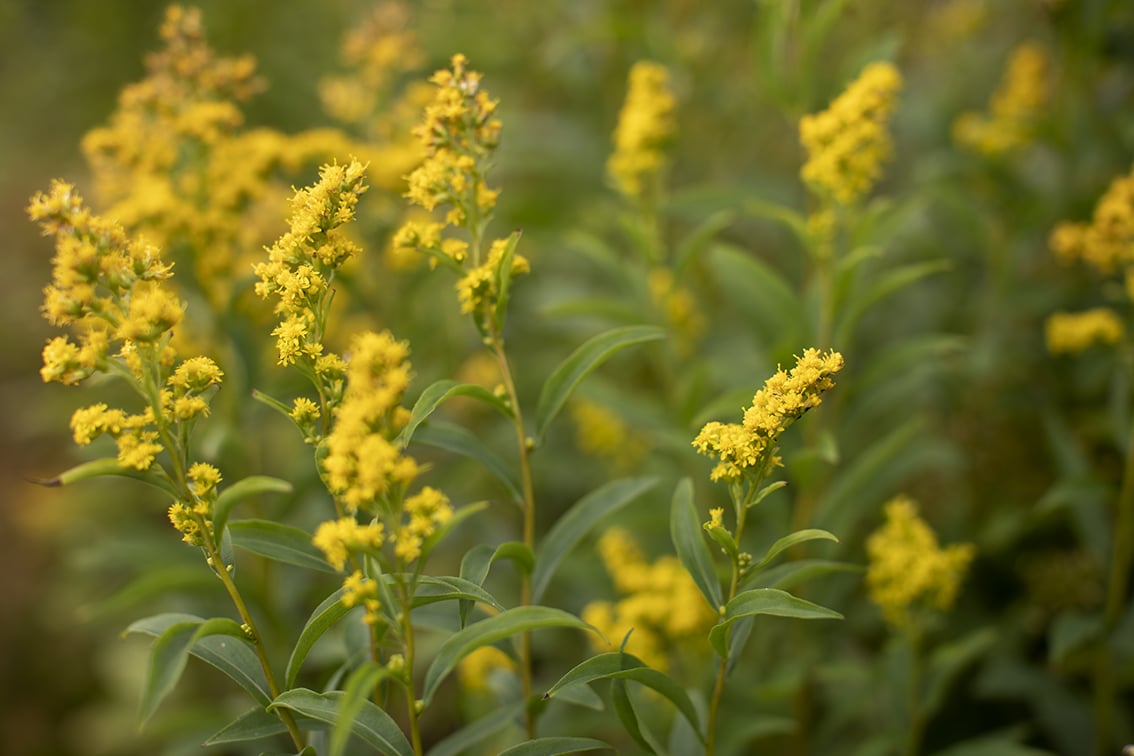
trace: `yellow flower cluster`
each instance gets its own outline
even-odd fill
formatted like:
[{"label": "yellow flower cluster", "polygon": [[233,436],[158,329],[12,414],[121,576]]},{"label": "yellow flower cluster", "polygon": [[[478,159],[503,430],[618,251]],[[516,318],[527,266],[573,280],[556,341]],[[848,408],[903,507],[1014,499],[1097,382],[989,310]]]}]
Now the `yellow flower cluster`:
[{"label": "yellow flower cluster", "polygon": [[662,315],[675,336],[676,348],[680,356],[688,356],[708,326],[706,320],[699,310],[692,292],[678,283],[672,270],[666,267],[655,267],[648,272],[647,283],[652,304]]},{"label": "yellow flower cluster", "polygon": [[895,626],[903,629],[912,628],[918,609],[946,611],[953,605],[965,574],[975,554],[975,547],[971,544],[956,544],[941,549],[934,531],[919,517],[915,503],[906,496],[898,496],[885,505],[886,523],[867,539],[866,548],[869,564],[865,581],[871,600],[881,608],[886,619]]},{"label": "yellow flower cluster", "polygon": [[489,645],[480,647],[466,656],[458,663],[457,670],[462,688],[470,693],[481,694],[489,692],[492,674],[498,670],[514,670],[516,665],[514,661],[505,652],[494,646]]},{"label": "yellow flower cluster", "polygon": [[352,516],[321,523],[311,542],[323,552],[330,564],[337,570],[342,571],[352,555],[380,549],[384,540],[384,525],[379,522],[362,525]]},{"label": "yellow flower cluster", "polygon": [[[331,294],[329,285],[336,271],[359,250],[346,236],[340,227],[353,220],[359,197],[366,191],[364,166],[355,159],[347,165],[332,164],[321,167],[319,181],[310,187],[296,191],[291,202],[292,212],[289,218],[289,229],[269,250],[269,261],[255,264],[253,271],[261,279],[255,286],[256,293],[263,298],[274,297],[278,299],[275,311],[282,319],[272,334],[277,337],[278,364],[287,365],[299,362],[317,371],[325,348],[322,342]],[[325,361],[325,367],[332,367],[332,362]]]},{"label": "yellow flower cluster", "polygon": [[439,526],[443,525],[451,519],[453,512],[449,499],[441,492],[431,487],[426,486],[421,491],[405,500],[403,510],[403,520],[396,533],[390,538],[394,545],[395,555],[406,564],[420,558],[425,540],[434,534]]},{"label": "yellow flower cluster", "polygon": [[665,66],[647,61],[639,61],[632,66],[628,78],[628,89],[613,136],[614,150],[607,163],[607,171],[617,190],[631,198],[641,198],[661,174],[666,162],[666,150],[676,131],[675,115],[676,100],[669,88],[669,73]]},{"label": "yellow flower cluster", "polygon": [[196,463],[187,470],[187,479],[191,500],[187,502],[173,502],[168,511],[169,519],[176,529],[182,533],[182,540],[190,545],[204,546],[206,537],[211,539],[214,534],[212,528],[212,509],[217,497],[217,487],[222,479],[220,472],[214,466],[204,463]]},{"label": "yellow flower cluster", "polygon": [[1129,271],[1134,262],[1134,168],[1129,174],[1115,178],[1095,207],[1091,221],[1087,223],[1061,223],[1053,231],[1049,239],[1049,245],[1059,260],[1065,263],[1081,260],[1105,274],[1111,274],[1123,269]]},{"label": "yellow flower cluster", "polygon": [[1050,62],[1045,50],[1036,43],[1027,42],[1020,45],[1013,51],[1001,83],[991,98],[988,114],[972,113],[962,114],[953,125],[954,138],[959,145],[974,151],[988,155],[1004,154],[1025,147],[1033,137],[1037,120],[1043,113],[1049,101]]},{"label": "yellow flower cluster", "polygon": [[343,581],[344,594],[342,600],[343,606],[350,607],[362,605],[365,609],[363,620],[367,625],[375,625],[382,621],[380,612],[381,604],[378,598],[378,587],[374,580],[363,576],[360,570],[356,570]]},{"label": "yellow flower cluster", "polygon": [[1116,312],[1109,308],[1095,308],[1086,311],[1075,313],[1057,312],[1048,317],[1045,323],[1045,333],[1047,349],[1052,354],[1072,354],[1084,351],[1094,344],[1112,345],[1118,343],[1124,335],[1124,323]]},{"label": "yellow flower cluster", "polygon": [[576,441],[579,449],[589,456],[606,461],[616,470],[625,471],[633,469],[650,453],[650,439],[644,434],[636,432],[618,415],[607,407],[587,399],[578,399],[571,404],[570,411],[576,430]]},{"label": "yellow flower cluster", "polygon": [[687,572],[676,557],[664,556],[651,563],[647,561],[628,532],[616,527],[603,534],[598,543],[598,550],[617,590],[624,597],[615,603],[602,601],[589,603],[580,616],[602,632],[611,644],[601,650],[616,650],[628,631],[633,630],[626,647],[627,652],[635,655],[651,666],[663,670],[668,668],[668,651],[671,647],[702,637],[717,619],[717,614],[708,604]]},{"label": "yellow flower cluster", "polygon": [[867,195],[880,176],[882,164],[891,159],[893,148],[887,124],[896,106],[897,96],[902,84],[901,74],[893,64],[878,61],[867,66],[858,78],[823,111],[802,117],[799,125],[801,141],[809,156],[800,173],[804,182],[820,196],[829,197],[842,204],[852,203]]},{"label": "yellow flower cluster", "polygon": [[746,471],[753,470],[759,474],[768,464],[773,462],[777,439],[787,426],[810,409],[821,405],[823,393],[834,386],[833,375],[844,367],[843,355],[833,350],[825,354],[810,347],[797,360],[796,365],[789,373],[779,369],[755,395],[751,406],[745,410],[742,424],[711,422],[705,425],[692,443],[699,453],[720,459],[711,476],[712,480],[737,481]]}]

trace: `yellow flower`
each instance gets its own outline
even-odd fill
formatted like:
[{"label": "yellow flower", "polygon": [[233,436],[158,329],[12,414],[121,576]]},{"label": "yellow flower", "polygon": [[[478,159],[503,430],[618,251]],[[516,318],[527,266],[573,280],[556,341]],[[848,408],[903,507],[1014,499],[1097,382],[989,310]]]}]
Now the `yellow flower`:
[{"label": "yellow flower", "polygon": [[906,496],[898,496],[885,505],[886,523],[868,538],[866,548],[869,564],[865,581],[871,600],[881,608],[887,621],[899,628],[912,628],[918,610],[924,608],[944,612],[953,605],[965,574],[975,554],[975,547],[971,544],[958,544],[941,548],[933,531],[918,515],[915,503]]},{"label": "yellow flower", "polygon": [[430,487],[425,487],[418,493],[406,499],[404,503],[404,522],[392,539],[395,544],[395,555],[406,563],[421,557],[423,542],[435,533],[438,526],[443,525],[451,519],[453,512],[448,497],[441,492]]},{"label": "yellow flower", "polygon": [[503,278],[528,273],[530,269],[528,261],[521,255],[513,254],[509,271],[505,272],[502,268],[509,240],[501,239],[493,242],[486,260],[483,264],[469,270],[456,286],[462,313],[473,313],[478,322],[483,322],[495,308],[500,295],[500,282]]},{"label": "yellow flower", "polygon": [[330,564],[337,570],[343,570],[351,554],[361,552],[379,549],[383,542],[384,526],[378,522],[362,525],[354,517],[344,517],[337,520],[324,522],[317,528],[312,543],[323,552]]},{"label": "yellow flower", "polygon": [[458,663],[457,670],[460,682],[463,689],[470,693],[477,694],[484,694],[490,690],[490,678],[497,670],[515,670],[515,662],[505,652],[494,646],[482,646],[466,656]]},{"label": "yellow flower", "polygon": [[632,429],[622,418],[605,406],[585,399],[577,399],[570,405],[570,413],[576,428],[576,442],[580,450],[589,456],[606,461],[614,470],[629,470],[638,465],[649,453],[650,443],[647,436]]},{"label": "yellow flower", "polygon": [[1129,174],[1115,178],[1096,205],[1090,223],[1062,223],[1055,228],[1049,238],[1049,245],[1059,260],[1065,263],[1081,260],[1105,274],[1111,274],[1122,268],[1129,268],[1134,262],[1134,168]]},{"label": "yellow flower", "polygon": [[1024,42],[1014,49],[1002,80],[990,102],[989,114],[963,113],[954,124],[954,138],[961,146],[988,155],[1003,154],[1026,146],[1032,138],[1036,122],[1043,114],[1049,100],[1050,64],[1045,50],[1036,43]]},{"label": "yellow flower", "polygon": [[822,112],[805,116],[800,120],[800,139],[808,154],[808,159],[801,172],[804,182],[819,195],[832,197],[838,203],[849,204],[866,196],[881,175],[881,165],[890,159],[893,151],[892,142],[888,129],[888,121],[895,108],[903,78],[897,68],[890,63],[881,62],[868,65],[857,79]]},{"label": "yellow flower", "polygon": [[674,135],[676,128],[675,120],[676,100],[669,88],[669,72],[663,65],[646,61],[639,61],[631,68],[628,78],[628,90],[613,136],[615,148],[607,163],[607,171],[616,188],[629,198],[640,198],[661,173],[666,163],[666,150]]},{"label": "yellow flower", "polygon": [[672,270],[664,267],[656,267],[649,272],[647,282],[653,305],[660,311],[675,334],[679,355],[686,356],[691,353],[697,341],[705,331],[707,324],[705,317],[701,313],[693,294],[686,288],[678,284]]},{"label": "yellow flower", "polygon": [[1112,345],[1118,343],[1124,335],[1124,327],[1123,322],[1116,312],[1108,308],[1096,308],[1078,313],[1058,312],[1048,317],[1045,323],[1045,332],[1047,348],[1051,354],[1075,353],[1084,351],[1094,344]]}]

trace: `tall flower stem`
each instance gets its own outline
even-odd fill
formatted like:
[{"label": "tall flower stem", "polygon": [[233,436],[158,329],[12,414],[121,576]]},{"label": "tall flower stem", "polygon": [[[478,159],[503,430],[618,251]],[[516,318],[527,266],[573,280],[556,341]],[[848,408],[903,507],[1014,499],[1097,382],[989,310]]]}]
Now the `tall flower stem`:
[{"label": "tall flower stem", "polygon": [[[727,654],[721,658],[710,704],[706,742],[706,756],[714,756],[715,750],[718,718],[728,671],[729,655]],[[730,584],[726,600],[726,606],[736,596],[741,576],[739,564],[733,559],[731,570]],[[745,500],[737,509],[737,525],[735,539],[739,545],[742,535],[748,507]],[[726,635],[725,648],[729,648],[732,631],[730,627]],[[751,491],[758,489],[754,484]]]},{"label": "tall flower stem", "polygon": [[[511,405],[516,436],[521,479],[523,522],[523,542],[534,555],[535,543],[535,504],[531,470],[529,441],[525,431],[524,422],[513,377],[504,347],[502,336],[494,331],[489,338],[491,348],[498,364],[503,384]],[[526,630],[520,638],[520,671],[523,696],[525,703],[530,703],[533,694],[531,634]],[[521,576],[521,606],[529,606],[532,602],[531,578],[529,573],[523,572]],[[528,739],[535,739],[535,714],[530,706],[525,705],[525,726]]]},{"label": "tall flower stem", "polygon": [[415,756],[421,756],[424,752],[420,729],[416,696],[414,692],[413,673],[415,658],[415,646],[414,635],[411,617],[412,591],[403,598],[402,621],[402,630],[405,654],[405,666],[408,676],[408,683],[406,691],[409,725],[412,748]]}]

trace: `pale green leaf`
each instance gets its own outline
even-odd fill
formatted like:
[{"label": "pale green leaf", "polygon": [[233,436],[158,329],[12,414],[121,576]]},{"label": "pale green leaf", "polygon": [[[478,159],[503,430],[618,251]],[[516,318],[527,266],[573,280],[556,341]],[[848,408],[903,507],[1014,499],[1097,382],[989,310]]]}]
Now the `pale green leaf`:
[{"label": "pale green leaf", "polygon": [[311,614],[304,626],[290,656],[285,673],[285,687],[293,688],[301,667],[309,652],[316,642],[320,638],[344,616],[351,610],[341,601],[346,589],[340,588],[331,594],[319,604]]},{"label": "pale green leaf", "polygon": [[825,540],[838,542],[838,538],[830,532],[819,529],[804,529],[782,537],[770,546],[760,561],[752,566],[752,571],[760,570],[767,565],[777,556],[784,551],[796,545],[815,540]]},{"label": "pale green leaf", "polygon": [[279,562],[330,573],[336,572],[326,560],[321,552],[312,544],[312,536],[304,530],[273,521],[264,520],[244,519],[230,522],[229,528],[234,546]]},{"label": "pale green leaf", "polygon": [[724,605],[719,578],[716,572],[712,556],[704,537],[704,531],[693,500],[693,484],[689,478],[684,478],[677,485],[671,502],[670,525],[671,538],[680,561],[714,611]]},{"label": "pale green leaf", "polygon": [[523,496],[506,463],[468,430],[455,424],[434,420],[419,425],[412,439],[413,443],[445,449],[470,458],[480,463],[501,482],[505,485],[514,502],[521,503]]},{"label": "pale green leaf", "polygon": [[213,524],[215,533],[223,533],[231,513],[236,504],[250,497],[265,493],[291,493],[293,489],[291,483],[285,480],[267,476],[251,476],[240,480],[225,488],[220,492],[213,506]]},{"label": "pale green leaf", "polygon": [[709,639],[713,647],[722,658],[728,655],[727,640],[729,627],[739,619],[759,615],[767,615],[800,619],[843,619],[842,615],[835,611],[794,596],[778,589],[760,588],[742,592],[732,599],[725,607],[725,613],[720,622],[711,629]]},{"label": "pale green leaf", "polygon": [[496,707],[489,714],[474,721],[453,733],[434,745],[428,752],[428,756],[459,756],[475,745],[517,723],[524,710],[524,703],[517,703],[511,705]]},{"label": "pale green leaf", "polygon": [[490,391],[478,385],[461,383],[447,379],[441,379],[432,384],[423,391],[413,406],[409,420],[398,436],[398,443],[404,447],[409,443],[419,425],[423,422],[446,400],[459,396],[463,396],[476,399],[494,408],[510,419],[513,415],[512,410],[507,402]]},{"label": "pale green leaf", "polygon": [[80,481],[102,476],[114,476],[130,478],[147,484],[168,494],[174,499],[181,498],[176,488],[162,469],[156,465],[147,470],[140,470],[120,464],[116,458],[103,458],[82,463],[52,478],[34,481],[42,486],[53,487],[69,485]]},{"label": "pale green leaf", "polygon": [[277,735],[287,733],[287,727],[279,717],[258,706],[251,709],[212,735],[204,743],[205,747],[260,739]]}]

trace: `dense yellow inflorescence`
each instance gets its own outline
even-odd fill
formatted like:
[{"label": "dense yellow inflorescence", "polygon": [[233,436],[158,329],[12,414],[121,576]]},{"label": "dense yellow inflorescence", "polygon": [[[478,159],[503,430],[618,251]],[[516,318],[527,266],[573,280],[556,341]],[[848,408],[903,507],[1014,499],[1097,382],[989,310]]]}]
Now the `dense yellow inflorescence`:
[{"label": "dense yellow inflorescence", "polygon": [[1045,340],[1048,351],[1052,354],[1072,354],[1081,352],[1096,344],[1113,345],[1120,342],[1125,332],[1124,323],[1118,314],[1110,308],[1096,308],[1076,313],[1057,312],[1049,316],[1045,322]]},{"label": "dense yellow inflorescence", "polygon": [[1013,51],[1001,82],[990,101],[988,114],[964,113],[954,123],[953,133],[955,141],[965,148],[988,155],[1004,154],[1027,146],[1033,139],[1038,119],[1044,114],[1050,99],[1050,62],[1046,51],[1037,43],[1027,42],[1020,45]]},{"label": "dense yellow inflorescence", "polygon": [[880,607],[887,621],[900,629],[913,629],[916,617],[921,610],[946,611],[951,608],[959,592],[961,583],[975,554],[975,547],[971,544],[956,544],[943,548],[939,546],[936,535],[926,522],[919,517],[915,503],[907,497],[900,495],[885,505],[886,523],[868,538],[866,548],[869,564],[865,583],[872,601]]},{"label": "dense yellow inflorescence", "polygon": [[892,158],[893,146],[889,130],[889,120],[895,108],[902,81],[900,71],[890,63],[879,62],[868,65],[857,79],[822,112],[805,116],[800,121],[800,139],[809,157],[800,172],[804,182],[821,197],[829,197],[842,204],[850,204],[866,196],[880,177],[882,165]]},{"label": "dense yellow inflorescence", "polygon": [[1105,274],[1128,271],[1134,264],[1134,169],[1129,173],[1114,179],[1096,205],[1090,223],[1065,222],[1058,225],[1050,235],[1049,246],[1061,262],[1068,263],[1081,260]]},{"label": "dense yellow inflorescence", "polygon": [[584,620],[597,628],[609,641],[609,645],[594,641],[604,650],[618,650],[627,632],[633,630],[625,650],[653,667],[664,670],[669,668],[668,652],[694,640],[699,642],[718,617],[708,604],[677,557],[664,556],[651,563],[644,556],[628,532],[618,527],[605,532],[598,542],[598,550],[617,591],[623,597],[615,602],[598,601],[587,604],[581,615]]},{"label": "dense yellow inflorescence", "polygon": [[670,89],[668,71],[664,65],[647,61],[639,61],[633,65],[628,76],[628,89],[613,136],[614,150],[607,162],[607,172],[618,191],[631,198],[640,198],[653,186],[664,169],[667,159],[666,151],[676,132],[676,100]]},{"label": "dense yellow inflorescence", "polygon": [[751,407],[745,409],[742,423],[710,422],[704,426],[692,443],[698,452],[720,460],[711,475],[712,480],[736,481],[748,470],[759,472],[772,460],[768,455],[774,455],[777,440],[789,424],[822,403],[822,394],[834,386],[833,375],[844,367],[843,355],[833,350],[825,354],[810,347],[797,360],[796,366],[789,372],[779,369],[755,395]]}]

